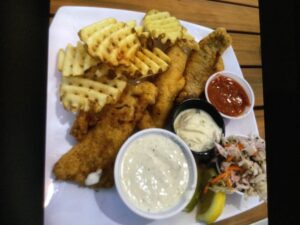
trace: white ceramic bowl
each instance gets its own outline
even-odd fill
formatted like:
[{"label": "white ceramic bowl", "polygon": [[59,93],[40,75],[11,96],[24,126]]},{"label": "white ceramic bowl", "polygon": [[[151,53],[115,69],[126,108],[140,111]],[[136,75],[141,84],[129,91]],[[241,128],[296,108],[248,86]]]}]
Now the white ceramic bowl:
[{"label": "white ceramic bowl", "polygon": [[206,98],[209,103],[214,104],[210,101],[208,93],[208,87],[211,81],[219,76],[223,76],[228,77],[232,79],[242,86],[241,87],[245,90],[250,102],[250,106],[247,106],[242,114],[238,116],[230,116],[223,113],[219,111],[220,114],[225,118],[234,120],[243,118],[249,115],[249,114],[253,109],[255,101],[254,94],[252,89],[250,85],[244,78],[237,75],[231,72],[227,71],[220,71],[210,76],[206,83],[205,88],[205,94]]},{"label": "white ceramic bowl", "polygon": [[[155,128],[151,128],[140,131],[129,137],[125,143],[121,147],[118,153],[117,157],[115,161],[114,172],[114,177],[116,188],[120,196],[123,201],[132,211],[141,216],[146,218],[153,219],[163,219],[168,218],[175,215],[183,210],[187,205],[190,201],[194,193],[196,187],[197,179],[197,169],[196,165],[195,160],[189,148],[185,143],[185,142],[172,132],[162,129]],[[173,140],[177,144],[178,144],[186,160],[188,165],[189,177],[188,181],[187,186],[179,201],[173,206],[161,212],[148,212],[137,207],[127,196],[123,187],[122,183],[122,179],[121,172],[124,155],[128,149],[128,147],[131,143],[140,138],[150,134],[155,134],[162,135]]]}]

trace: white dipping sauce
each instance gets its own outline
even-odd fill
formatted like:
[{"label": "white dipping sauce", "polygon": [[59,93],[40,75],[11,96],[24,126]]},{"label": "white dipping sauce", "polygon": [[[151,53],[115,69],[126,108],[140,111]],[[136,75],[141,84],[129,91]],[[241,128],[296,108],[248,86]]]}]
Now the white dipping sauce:
[{"label": "white dipping sauce", "polygon": [[98,183],[100,180],[102,173],[102,169],[98,169],[98,170],[89,174],[85,180],[85,184],[86,186],[90,186]]},{"label": "white dipping sauce", "polygon": [[187,187],[189,177],[189,173],[187,161],[179,145],[172,140],[162,135],[153,134],[149,134],[133,141],[128,147],[121,164],[121,185],[127,198],[138,208],[147,212],[162,212],[176,205],[181,198]]},{"label": "white dipping sauce", "polygon": [[196,152],[200,152],[208,150],[214,147],[214,142],[219,142],[221,138],[222,132],[221,128],[217,125],[213,118],[206,112],[202,110],[196,109],[188,109],[181,112],[176,118],[174,122],[174,127],[176,134],[182,138],[192,150]]}]

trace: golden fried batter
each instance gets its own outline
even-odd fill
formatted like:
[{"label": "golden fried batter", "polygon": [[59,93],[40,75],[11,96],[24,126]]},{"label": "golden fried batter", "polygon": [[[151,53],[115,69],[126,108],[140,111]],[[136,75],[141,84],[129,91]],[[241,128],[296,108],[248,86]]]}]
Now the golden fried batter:
[{"label": "golden fried batter", "polygon": [[102,113],[88,112],[80,111],[77,115],[74,121],[71,129],[70,134],[75,137],[77,141],[81,141],[84,137],[89,131],[90,129],[96,125],[98,121],[101,114]]},{"label": "golden fried batter", "polygon": [[138,128],[141,129],[155,128],[156,127],[150,114],[148,110],[146,110],[142,118],[138,124]]},{"label": "golden fried batter", "polygon": [[153,106],[149,107],[148,111],[142,119],[138,125],[140,129],[143,129],[151,127],[157,127],[162,128],[165,124],[166,120],[173,105],[175,99],[184,86],[185,82],[183,75],[183,73],[187,59],[187,55],[180,47],[176,46],[171,47],[167,54],[171,58],[171,63],[169,69],[158,76],[158,77],[154,82],[158,89],[158,96],[156,102]]},{"label": "golden fried batter", "polygon": [[214,69],[214,72],[212,73],[215,73],[219,71],[223,71],[224,69],[224,63],[222,57],[219,57]]},{"label": "golden fried batter", "polygon": [[53,172],[58,180],[66,180],[75,182],[81,185],[85,185],[85,180],[89,173],[102,169],[102,175],[100,181],[90,187],[96,188],[103,187],[111,187],[113,184],[113,167],[115,158],[119,149],[124,142],[133,132],[137,122],[140,120],[146,108],[150,104],[154,104],[157,94],[157,88],[151,82],[143,82],[137,85],[128,85],[125,90],[120,99],[115,105],[108,105],[101,111],[97,125],[88,132],[79,143],[76,144],[72,149],[62,156],[54,166]]},{"label": "golden fried batter", "polygon": [[223,53],[231,44],[231,37],[229,36],[224,28],[217,28],[216,30],[200,41],[199,46],[199,51],[192,51],[192,52],[188,60],[186,68],[184,74],[186,81],[185,85],[183,89],[176,100],[177,102],[181,102],[187,99],[192,98],[197,98],[204,91],[205,83],[211,74],[212,75],[216,70],[220,70],[222,67],[222,62],[220,59]]}]

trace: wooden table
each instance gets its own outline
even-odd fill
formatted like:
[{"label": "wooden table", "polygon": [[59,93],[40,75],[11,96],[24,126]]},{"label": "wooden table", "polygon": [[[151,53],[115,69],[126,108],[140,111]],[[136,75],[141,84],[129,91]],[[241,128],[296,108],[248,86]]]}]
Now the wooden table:
[{"label": "wooden table", "polygon": [[[125,9],[145,12],[149,9],[153,9],[166,10],[178,18],[191,22],[212,28],[221,27],[225,27],[233,39],[233,46],[244,75],[254,90],[255,96],[255,113],[258,126],[261,137],[265,138],[264,121],[264,105],[263,96],[262,73],[261,55],[260,46],[260,32],[259,15],[258,0],[219,0],[221,1],[207,0],[111,0],[107,1],[101,0],[51,0],[50,11],[50,22],[59,7],[64,6],[86,6],[103,7]],[[246,225],[267,217],[267,203],[262,205],[231,218],[214,224],[223,225],[227,224],[234,225]]]}]

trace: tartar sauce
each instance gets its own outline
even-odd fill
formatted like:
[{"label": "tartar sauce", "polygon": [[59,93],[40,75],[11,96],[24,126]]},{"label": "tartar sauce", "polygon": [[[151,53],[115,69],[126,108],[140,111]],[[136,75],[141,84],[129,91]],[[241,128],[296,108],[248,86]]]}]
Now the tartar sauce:
[{"label": "tartar sauce", "polygon": [[176,134],[182,138],[192,150],[196,152],[200,152],[205,151],[210,149],[214,147],[214,142],[219,142],[221,138],[222,132],[221,128],[217,125],[213,118],[206,112],[202,110],[196,109],[188,109],[181,112],[176,118],[174,122],[174,127]]},{"label": "tartar sauce", "polygon": [[90,173],[85,180],[85,184],[86,186],[90,186],[95,184],[99,182],[102,174],[102,169],[98,169],[97,171],[93,172]]},{"label": "tartar sauce", "polygon": [[189,173],[187,161],[179,145],[169,138],[162,135],[150,134],[137,139],[130,144],[122,162],[121,167],[121,185],[128,199],[138,208],[147,212],[162,212],[176,205],[180,200],[187,187],[189,177]]}]

